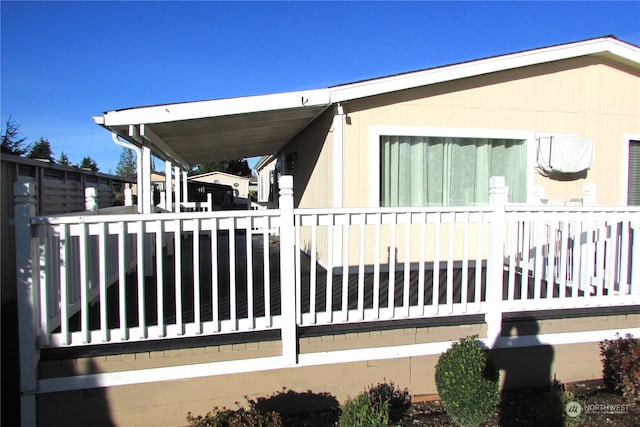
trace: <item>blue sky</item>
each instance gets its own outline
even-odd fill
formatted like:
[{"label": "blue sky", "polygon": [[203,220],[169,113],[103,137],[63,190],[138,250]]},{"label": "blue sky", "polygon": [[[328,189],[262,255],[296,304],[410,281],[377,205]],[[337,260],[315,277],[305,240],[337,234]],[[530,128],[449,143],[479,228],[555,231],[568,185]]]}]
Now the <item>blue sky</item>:
[{"label": "blue sky", "polygon": [[30,143],[42,137],[50,140],[56,159],[63,150],[75,164],[86,154],[94,158],[103,172],[115,169],[121,150],[111,140],[110,133],[94,124],[91,117],[108,110],[144,105],[241,96],[316,88],[473,59],[612,34],[640,46],[640,1],[614,2],[198,2],[1,2],[1,81],[0,116],[3,128],[9,116],[21,126],[21,133]]}]

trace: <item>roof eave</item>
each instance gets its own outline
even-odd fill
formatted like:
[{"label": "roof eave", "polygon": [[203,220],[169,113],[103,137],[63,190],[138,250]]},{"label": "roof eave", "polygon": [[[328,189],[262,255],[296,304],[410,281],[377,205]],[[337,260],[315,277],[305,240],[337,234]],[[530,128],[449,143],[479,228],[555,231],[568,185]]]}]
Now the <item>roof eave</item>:
[{"label": "roof eave", "polygon": [[330,88],[332,103],[341,102],[433,84],[517,68],[589,55],[604,54],[610,54],[640,68],[640,48],[610,37],[606,37],[579,42],[526,51],[426,70],[337,86]]},{"label": "roof eave", "polygon": [[298,108],[309,106],[326,106],[330,104],[329,89],[300,91],[236,98],[169,104],[110,111],[103,113],[101,125],[108,128],[132,124],[147,124],[173,122],[206,118],[246,114],[265,111],[274,111]]}]

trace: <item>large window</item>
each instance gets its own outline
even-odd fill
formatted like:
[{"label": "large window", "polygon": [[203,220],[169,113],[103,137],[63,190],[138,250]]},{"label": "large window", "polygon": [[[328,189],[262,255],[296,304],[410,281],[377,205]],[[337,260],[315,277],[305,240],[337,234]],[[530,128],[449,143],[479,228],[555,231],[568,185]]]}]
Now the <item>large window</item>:
[{"label": "large window", "polygon": [[509,190],[509,202],[524,202],[526,198],[526,145],[524,139],[514,139],[426,136],[400,136],[380,135],[380,206],[390,207],[425,206],[457,206],[480,205],[488,203],[489,181],[490,176],[504,176]]}]

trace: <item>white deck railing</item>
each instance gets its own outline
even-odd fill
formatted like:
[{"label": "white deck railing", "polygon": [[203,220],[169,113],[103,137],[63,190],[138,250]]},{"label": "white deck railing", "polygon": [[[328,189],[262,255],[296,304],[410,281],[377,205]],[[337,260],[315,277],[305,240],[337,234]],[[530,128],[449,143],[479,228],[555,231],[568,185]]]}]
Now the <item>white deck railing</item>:
[{"label": "white deck railing", "polygon": [[18,183],[16,190],[16,231],[21,333],[32,334],[40,347],[52,347],[102,344],[277,329],[282,329],[283,354],[296,361],[297,326],[306,326],[475,314],[485,314],[491,339],[499,331],[502,312],[580,308],[640,304],[640,208],[506,206],[506,188],[492,186],[491,206],[474,208],[293,209],[292,184],[281,183],[280,210],[40,217],[33,217],[33,203],[28,184]]}]

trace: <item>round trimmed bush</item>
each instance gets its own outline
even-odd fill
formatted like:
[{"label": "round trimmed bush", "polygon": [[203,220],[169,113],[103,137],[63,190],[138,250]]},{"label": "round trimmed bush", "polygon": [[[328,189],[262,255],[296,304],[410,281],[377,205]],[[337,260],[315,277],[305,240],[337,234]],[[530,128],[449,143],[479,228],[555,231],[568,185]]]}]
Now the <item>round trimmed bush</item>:
[{"label": "round trimmed bush", "polygon": [[475,342],[472,336],[453,344],[451,348],[441,355],[436,366],[435,373],[436,386],[443,406],[450,417],[463,426],[477,426],[490,418],[494,413],[497,407],[499,398],[498,371],[491,362],[486,352]]}]

